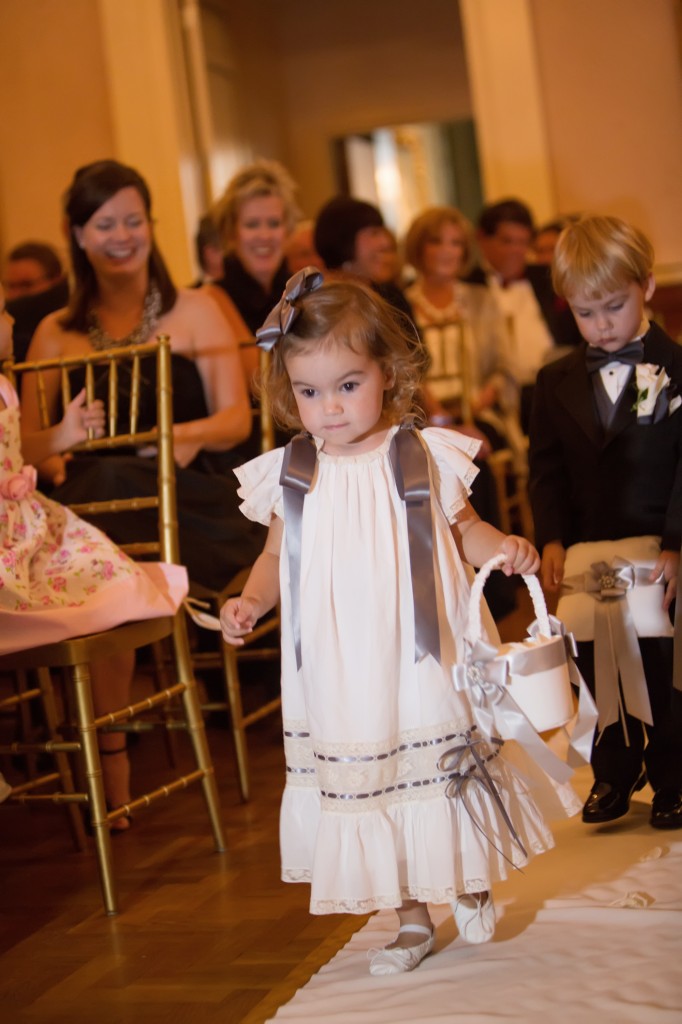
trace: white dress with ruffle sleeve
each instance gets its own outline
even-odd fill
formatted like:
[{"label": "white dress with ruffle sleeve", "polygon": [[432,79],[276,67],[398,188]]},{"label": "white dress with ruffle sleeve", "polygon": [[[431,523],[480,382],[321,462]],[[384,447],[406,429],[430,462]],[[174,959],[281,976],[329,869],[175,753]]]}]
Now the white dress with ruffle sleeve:
[{"label": "white dress with ruffle sleeve", "polygon": [[[405,898],[444,904],[463,892],[483,891],[526,860],[470,751],[473,743],[529,856],[552,847],[553,841],[531,789],[538,778],[517,774],[501,753],[479,737],[466,695],[453,689],[454,667],[462,657],[469,593],[469,581],[449,528],[464,505],[477,470],[471,460],[479,443],[450,430],[427,429],[419,434],[430,458],[437,606],[441,638],[441,665],[429,655],[415,664],[415,629],[405,506],[396,489],[389,453],[393,427],[379,448],[353,456],[335,456],[318,449],[317,470],[303,509],[301,569],[301,671],[296,670],[285,532],[280,563],[282,627],[282,700],[286,770],[280,829],[283,880],[311,883],[311,913],[364,912],[399,906]],[[265,524],[283,515],[281,472],[283,448],[265,454],[237,469],[244,515]],[[537,788],[550,797],[549,811],[575,813],[581,805],[569,787],[557,787],[543,776]],[[458,771],[475,775],[457,789],[439,763],[446,751],[465,745]]]}]

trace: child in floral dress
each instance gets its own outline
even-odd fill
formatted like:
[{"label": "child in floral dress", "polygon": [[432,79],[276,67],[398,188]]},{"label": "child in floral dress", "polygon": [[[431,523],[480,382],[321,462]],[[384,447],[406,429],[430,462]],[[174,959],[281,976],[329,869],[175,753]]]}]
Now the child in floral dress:
[{"label": "child in floral dress", "polygon": [[[184,567],[157,563],[135,563],[98,529],[75,515],[70,510],[36,491],[36,470],[32,467],[53,453],[62,453],[86,438],[89,428],[101,436],[105,425],[102,402],[86,405],[83,391],[68,404],[62,422],[48,429],[21,439],[18,396],[7,378],[0,374],[0,655],[120,625],[127,621],[173,614],[186,594],[187,582]],[[94,706],[97,714],[125,705],[129,694],[134,662],[132,653],[91,665]],[[120,733],[101,734],[105,791],[113,807],[129,800],[127,753]],[[4,297],[0,288],[0,359],[7,357],[11,348],[11,320],[4,308]],[[128,820],[122,817],[111,828],[127,829]]]}]

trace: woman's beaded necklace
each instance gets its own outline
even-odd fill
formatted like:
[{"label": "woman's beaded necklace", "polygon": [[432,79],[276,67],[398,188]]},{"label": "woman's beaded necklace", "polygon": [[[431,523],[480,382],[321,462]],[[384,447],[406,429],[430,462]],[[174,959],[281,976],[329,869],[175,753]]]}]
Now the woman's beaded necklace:
[{"label": "woman's beaded necklace", "polygon": [[456,295],[454,285],[452,301],[444,307],[437,307],[425,297],[422,283],[417,280],[410,290],[410,298],[414,305],[418,306],[431,324],[439,325],[458,321],[461,317],[461,307]]},{"label": "woman's beaded necklace", "polygon": [[93,348],[97,351],[113,348],[132,346],[145,342],[153,331],[158,321],[161,312],[162,304],[161,294],[157,285],[152,282],[145,298],[141,319],[129,334],[122,338],[115,339],[103,329],[95,312],[91,310],[88,315],[88,337]]}]

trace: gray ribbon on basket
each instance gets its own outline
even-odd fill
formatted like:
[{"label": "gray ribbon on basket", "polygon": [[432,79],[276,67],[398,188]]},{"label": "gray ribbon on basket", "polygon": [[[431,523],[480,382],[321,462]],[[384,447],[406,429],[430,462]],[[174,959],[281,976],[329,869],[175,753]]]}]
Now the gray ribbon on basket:
[{"label": "gray ribbon on basket", "polygon": [[[475,826],[504,859],[514,867],[517,867],[496,845],[478,821],[466,799],[466,790],[468,783],[476,782],[492,797],[503,820],[517,846],[527,859],[528,854],[505,807],[495,783],[486,766],[485,761],[476,748],[482,742],[482,738],[475,738],[467,731],[466,741],[446,751],[439,759],[438,766],[440,771],[453,775],[447,785],[445,792],[449,798],[460,797],[464,807]],[[474,763],[463,771],[459,769],[466,755],[471,755]],[[502,742],[498,737],[491,737],[488,742],[501,747]]]},{"label": "gray ribbon on basket", "polygon": [[[595,693],[599,715],[598,724],[600,732],[620,719],[627,742],[628,738],[625,717],[625,711],[649,725],[653,724],[652,713],[636,630],[626,597],[626,592],[636,586],[651,585],[650,570],[636,567],[620,556],[615,556],[611,564],[604,561],[593,563],[590,571],[564,579],[561,593],[567,595],[584,592],[595,598],[594,637]],[[618,683],[619,675],[622,687],[624,708]]]},{"label": "gray ribbon on basket", "polygon": [[468,693],[476,723],[485,736],[492,740],[497,735],[503,739],[516,741],[544,772],[560,783],[567,782],[573,774],[573,769],[554,754],[540,736],[509,692],[508,683],[510,674],[524,675],[552,669],[564,663],[565,657],[562,644],[555,644],[500,654],[497,648],[479,639],[472,645],[465,641],[467,653],[464,663],[455,666],[455,689]]},{"label": "gray ribbon on basket", "polygon": [[[552,636],[563,636],[570,682],[578,691],[578,713],[573,728],[567,754],[567,763],[575,768],[582,763],[590,764],[593,742],[598,716],[596,704],[574,660],[577,656],[577,646],[573,634],[566,630],[564,623],[552,615],[547,615]],[[538,621],[534,620],[528,628],[528,634],[535,639],[541,635]]]},{"label": "gray ribbon on basket", "polygon": [[256,332],[257,345],[266,351],[270,351],[284,335],[288,333],[300,312],[300,308],[295,305],[296,300],[318,289],[323,283],[323,275],[319,270],[313,267],[306,267],[294,274],[286,283],[282,297],[270,313],[263,324]]},{"label": "gray ribbon on basket", "polygon": [[[405,500],[415,621],[415,662],[430,653],[440,664],[440,640],[433,560],[433,545],[428,463],[427,455],[411,424],[406,423],[394,434],[389,451],[400,497]],[[304,499],[313,481],[317,456],[315,443],[310,434],[299,434],[286,446],[280,479],[283,495],[292,607],[292,619],[297,669],[302,665],[300,604],[301,542]]]}]

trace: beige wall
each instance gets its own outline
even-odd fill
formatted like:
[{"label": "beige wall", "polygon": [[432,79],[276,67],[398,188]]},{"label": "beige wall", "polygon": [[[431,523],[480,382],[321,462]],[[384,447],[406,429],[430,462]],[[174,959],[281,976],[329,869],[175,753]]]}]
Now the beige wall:
[{"label": "beige wall", "polygon": [[457,5],[453,0],[396,0],[376,2],[346,0],[322,3],[317,0],[297,0],[295,17],[281,6],[279,10],[279,50],[282,63],[282,83],[287,122],[287,161],[301,187],[301,199],[306,213],[311,216],[336,190],[331,153],[332,138],[385,125],[425,121],[448,121],[470,116],[471,106]]},{"label": "beige wall", "polygon": [[679,37],[675,18],[678,0],[532,0],[557,211],[596,211],[630,218],[653,239],[661,279],[672,274],[682,281],[682,93]]},{"label": "beige wall", "polygon": [[96,158],[113,154],[113,128],[109,108],[103,50],[96,4],[89,0],[1,0],[0,5],[0,108],[2,112],[2,139],[0,145],[0,251],[30,237],[49,241],[63,249],[60,221],[61,196],[77,167]]},{"label": "beige wall", "polygon": [[[4,129],[0,151],[0,250],[33,235],[60,243],[60,197],[76,166],[107,155],[135,164],[149,178],[156,203],[161,245],[179,281],[191,276],[190,241],[201,204],[201,189],[185,91],[178,10],[190,0],[0,0],[0,86]],[[330,142],[336,136],[394,123],[467,117],[473,108],[456,0],[295,0],[201,0],[225,24],[231,50],[226,61],[232,73],[231,96],[220,94],[220,68],[213,68],[217,137],[225,151],[282,158],[300,183],[303,210],[311,216],[336,188]],[[651,234],[663,272],[682,279],[682,191],[679,186],[682,156],[679,34],[674,23],[680,0],[473,0],[490,17],[502,3],[506,10],[523,9],[524,46],[536,45],[534,68],[541,82],[536,137],[545,139],[533,155],[548,197],[539,214],[596,208],[630,217]],[[485,133],[503,175],[490,185],[487,199],[519,161],[513,151],[514,131],[490,131],[490,114],[476,109],[481,137]],[[483,78],[503,91],[510,78],[502,61],[488,59]],[[221,64],[213,34],[208,40],[212,62]]]},{"label": "beige wall", "polygon": [[159,243],[178,282],[189,281],[194,274],[191,239],[202,203],[184,79],[182,44],[176,0],[0,0],[0,92],[4,129],[0,151],[0,251],[31,237],[53,242],[64,250],[60,219],[61,198],[77,167],[94,160],[113,157],[136,166],[148,180],[153,195]]}]

